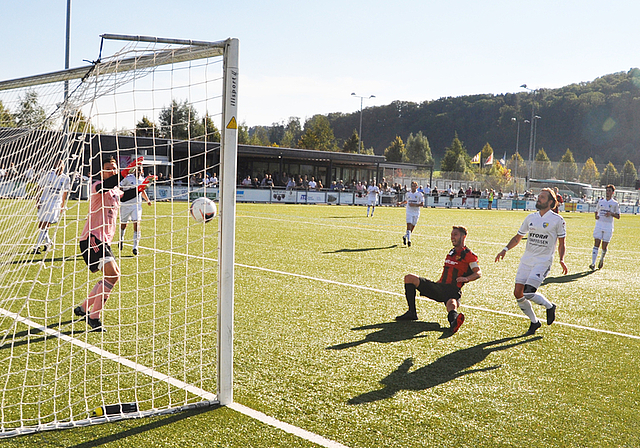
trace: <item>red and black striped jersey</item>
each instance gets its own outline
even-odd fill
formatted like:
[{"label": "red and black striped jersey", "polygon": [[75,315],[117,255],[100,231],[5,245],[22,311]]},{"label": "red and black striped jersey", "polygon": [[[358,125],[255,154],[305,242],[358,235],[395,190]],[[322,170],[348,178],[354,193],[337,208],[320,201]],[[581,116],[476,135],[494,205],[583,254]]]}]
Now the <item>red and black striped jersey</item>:
[{"label": "red and black striped jersey", "polygon": [[448,254],[445,260],[442,276],[437,282],[440,283],[454,285],[461,289],[463,284],[456,282],[456,278],[463,276],[465,277],[471,275],[473,272],[472,268],[478,266],[478,257],[468,248],[464,245],[460,250],[452,249]]}]

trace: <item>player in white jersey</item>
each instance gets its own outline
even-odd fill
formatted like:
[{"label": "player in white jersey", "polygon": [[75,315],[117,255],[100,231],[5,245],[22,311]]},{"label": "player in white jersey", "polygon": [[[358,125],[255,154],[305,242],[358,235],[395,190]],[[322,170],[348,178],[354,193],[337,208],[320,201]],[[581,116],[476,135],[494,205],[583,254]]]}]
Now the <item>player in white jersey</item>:
[{"label": "player in white jersey", "polygon": [[370,184],[367,188],[367,217],[369,217],[369,212],[371,209],[371,217],[373,217],[374,211],[378,200],[378,196],[380,192],[379,187],[372,183],[374,182],[370,180]]},{"label": "player in white jersey", "polygon": [[418,185],[414,180],[411,184],[411,191],[405,193],[405,200],[399,203],[400,206],[406,204],[406,232],[402,238],[405,245],[411,246],[411,235],[416,225],[420,215],[420,210],[424,205],[424,197],[422,193],[417,191]]},{"label": "player in white jersey", "polygon": [[606,188],[606,199],[600,199],[597,204],[595,214],[596,223],[593,235],[594,239],[594,246],[592,252],[592,262],[589,267],[591,270],[595,270],[595,265],[598,255],[599,248],[602,241],[602,253],[600,261],[598,265],[598,269],[603,268],[604,259],[607,252],[608,245],[612,237],[614,226],[614,218],[620,219],[620,208],[618,202],[613,197],[615,190],[615,186],[610,184]]},{"label": "player in white jersey", "polygon": [[[122,201],[120,211],[120,226],[119,249],[122,250],[127,224],[133,221],[133,247],[132,251],[134,255],[138,254],[141,235],[139,223],[142,216],[142,200],[143,198],[150,207],[152,204],[145,190],[140,193],[128,201]],[[139,165],[120,182],[120,188],[125,192],[128,190],[135,189],[139,186],[145,184],[143,167]]]},{"label": "player in white jersey", "polygon": [[68,175],[64,173],[64,162],[60,161],[53,170],[45,173],[40,179],[38,183],[39,191],[39,195],[37,203],[37,215],[39,232],[33,253],[40,254],[41,252],[40,246],[44,244],[43,250],[45,251],[49,249],[53,243],[48,232],[50,225],[59,221],[60,214],[65,207],[70,187],[70,179]]},{"label": "player in white jersey", "polygon": [[557,242],[558,246],[559,262],[565,275],[568,271],[564,258],[566,249],[565,244],[566,231],[564,218],[552,211],[557,203],[557,199],[553,190],[544,187],[538,196],[536,207],[538,211],[527,216],[516,234],[495,258],[496,262],[504,258],[507,252],[518,244],[524,236],[528,234],[526,249],[522,257],[516,274],[514,295],[520,308],[530,319],[531,323],[525,335],[533,335],[541,325],[532,308],[531,302],[544,306],[546,310],[547,325],[551,325],[555,319],[556,305],[547,300],[537,289],[541,286],[551,267]]}]

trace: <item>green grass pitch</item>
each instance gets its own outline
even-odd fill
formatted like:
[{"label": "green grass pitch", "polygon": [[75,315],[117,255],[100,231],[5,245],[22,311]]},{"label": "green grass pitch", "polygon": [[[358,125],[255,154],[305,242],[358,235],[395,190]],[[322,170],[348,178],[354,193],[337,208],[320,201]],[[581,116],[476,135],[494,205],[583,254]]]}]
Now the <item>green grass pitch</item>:
[{"label": "green grass pitch", "polygon": [[[514,234],[527,213],[519,211],[423,209],[410,249],[401,244],[405,226],[404,208],[377,207],[374,218],[366,218],[366,207],[237,204],[234,401],[350,447],[640,447],[640,395],[637,390],[640,383],[640,279],[636,267],[640,250],[640,216],[623,215],[617,223],[604,268],[590,273],[593,214],[566,213],[568,275],[563,277],[557,259],[541,291],[558,306],[556,324],[542,327],[534,337],[522,337],[529,324],[512,296],[515,273],[525,241],[495,264],[494,257]],[[212,408],[180,414],[29,435],[0,442],[4,446],[137,446],[310,447],[315,445],[225,408]],[[483,277],[463,288],[463,311],[468,317],[458,333],[449,337],[444,305],[418,299],[419,322],[396,323],[393,317],[405,311],[402,276],[411,272],[437,280],[450,245],[449,235],[453,224],[468,227],[467,245],[479,256]],[[180,237],[181,228],[167,229],[145,208],[144,233]],[[202,248],[208,257],[216,257],[215,246]],[[195,251],[184,236],[185,253]],[[534,304],[538,316],[544,321],[544,309]],[[155,209],[160,217],[166,205],[158,204]]]}]

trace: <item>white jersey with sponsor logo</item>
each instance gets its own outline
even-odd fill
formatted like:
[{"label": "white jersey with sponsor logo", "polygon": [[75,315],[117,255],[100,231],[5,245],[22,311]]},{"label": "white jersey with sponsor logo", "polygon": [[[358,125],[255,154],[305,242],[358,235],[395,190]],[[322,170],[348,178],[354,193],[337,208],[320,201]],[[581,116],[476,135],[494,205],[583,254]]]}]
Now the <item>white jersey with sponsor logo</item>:
[{"label": "white jersey with sponsor logo", "polygon": [[620,210],[619,203],[614,199],[607,200],[603,198],[598,201],[596,208],[596,212],[598,217],[599,217],[596,221],[596,229],[608,231],[609,230],[613,231],[614,225],[614,217],[611,215],[606,217],[606,213],[609,212],[612,214],[619,214]]},{"label": "white jersey with sponsor logo", "polygon": [[[424,203],[424,199],[422,193],[417,191],[416,192],[408,191],[405,195],[405,200],[407,201],[406,212],[407,215],[419,215],[421,207]],[[412,206],[411,206],[408,204],[417,204],[421,206]]]},{"label": "white jersey with sponsor logo", "polygon": [[531,266],[541,264],[552,264],[556,247],[557,239],[566,237],[565,221],[562,217],[552,211],[548,211],[542,217],[539,212],[533,213],[527,216],[518,231],[519,235],[524,236],[528,234],[526,248],[524,253],[521,259],[521,263]]},{"label": "white jersey with sponsor logo", "polygon": [[64,192],[70,190],[70,179],[68,175],[64,173],[58,175],[53,169],[43,175],[39,181],[38,185],[42,188],[42,195],[40,199],[40,204],[47,208],[60,208],[62,205],[62,197]]}]

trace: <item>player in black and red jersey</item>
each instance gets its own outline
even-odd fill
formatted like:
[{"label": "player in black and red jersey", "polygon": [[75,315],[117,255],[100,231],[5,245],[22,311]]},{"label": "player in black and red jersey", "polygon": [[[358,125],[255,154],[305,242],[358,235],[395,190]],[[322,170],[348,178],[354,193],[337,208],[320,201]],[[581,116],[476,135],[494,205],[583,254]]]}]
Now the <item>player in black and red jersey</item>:
[{"label": "player in black and red jersey", "polygon": [[443,272],[437,283],[410,273],[404,277],[405,293],[409,309],[405,314],[396,317],[396,320],[418,320],[415,303],[416,289],[422,295],[438,302],[444,303],[448,312],[448,320],[450,324],[452,333],[456,332],[464,321],[464,314],[456,312],[460,305],[462,286],[466,283],[476,280],[481,277],[481,271],[478,262],[478,258],[465,244],[467,229],[461,226],[453,226],[451,233],[451,241],[454,247],[448,254],[445,260]]}]

